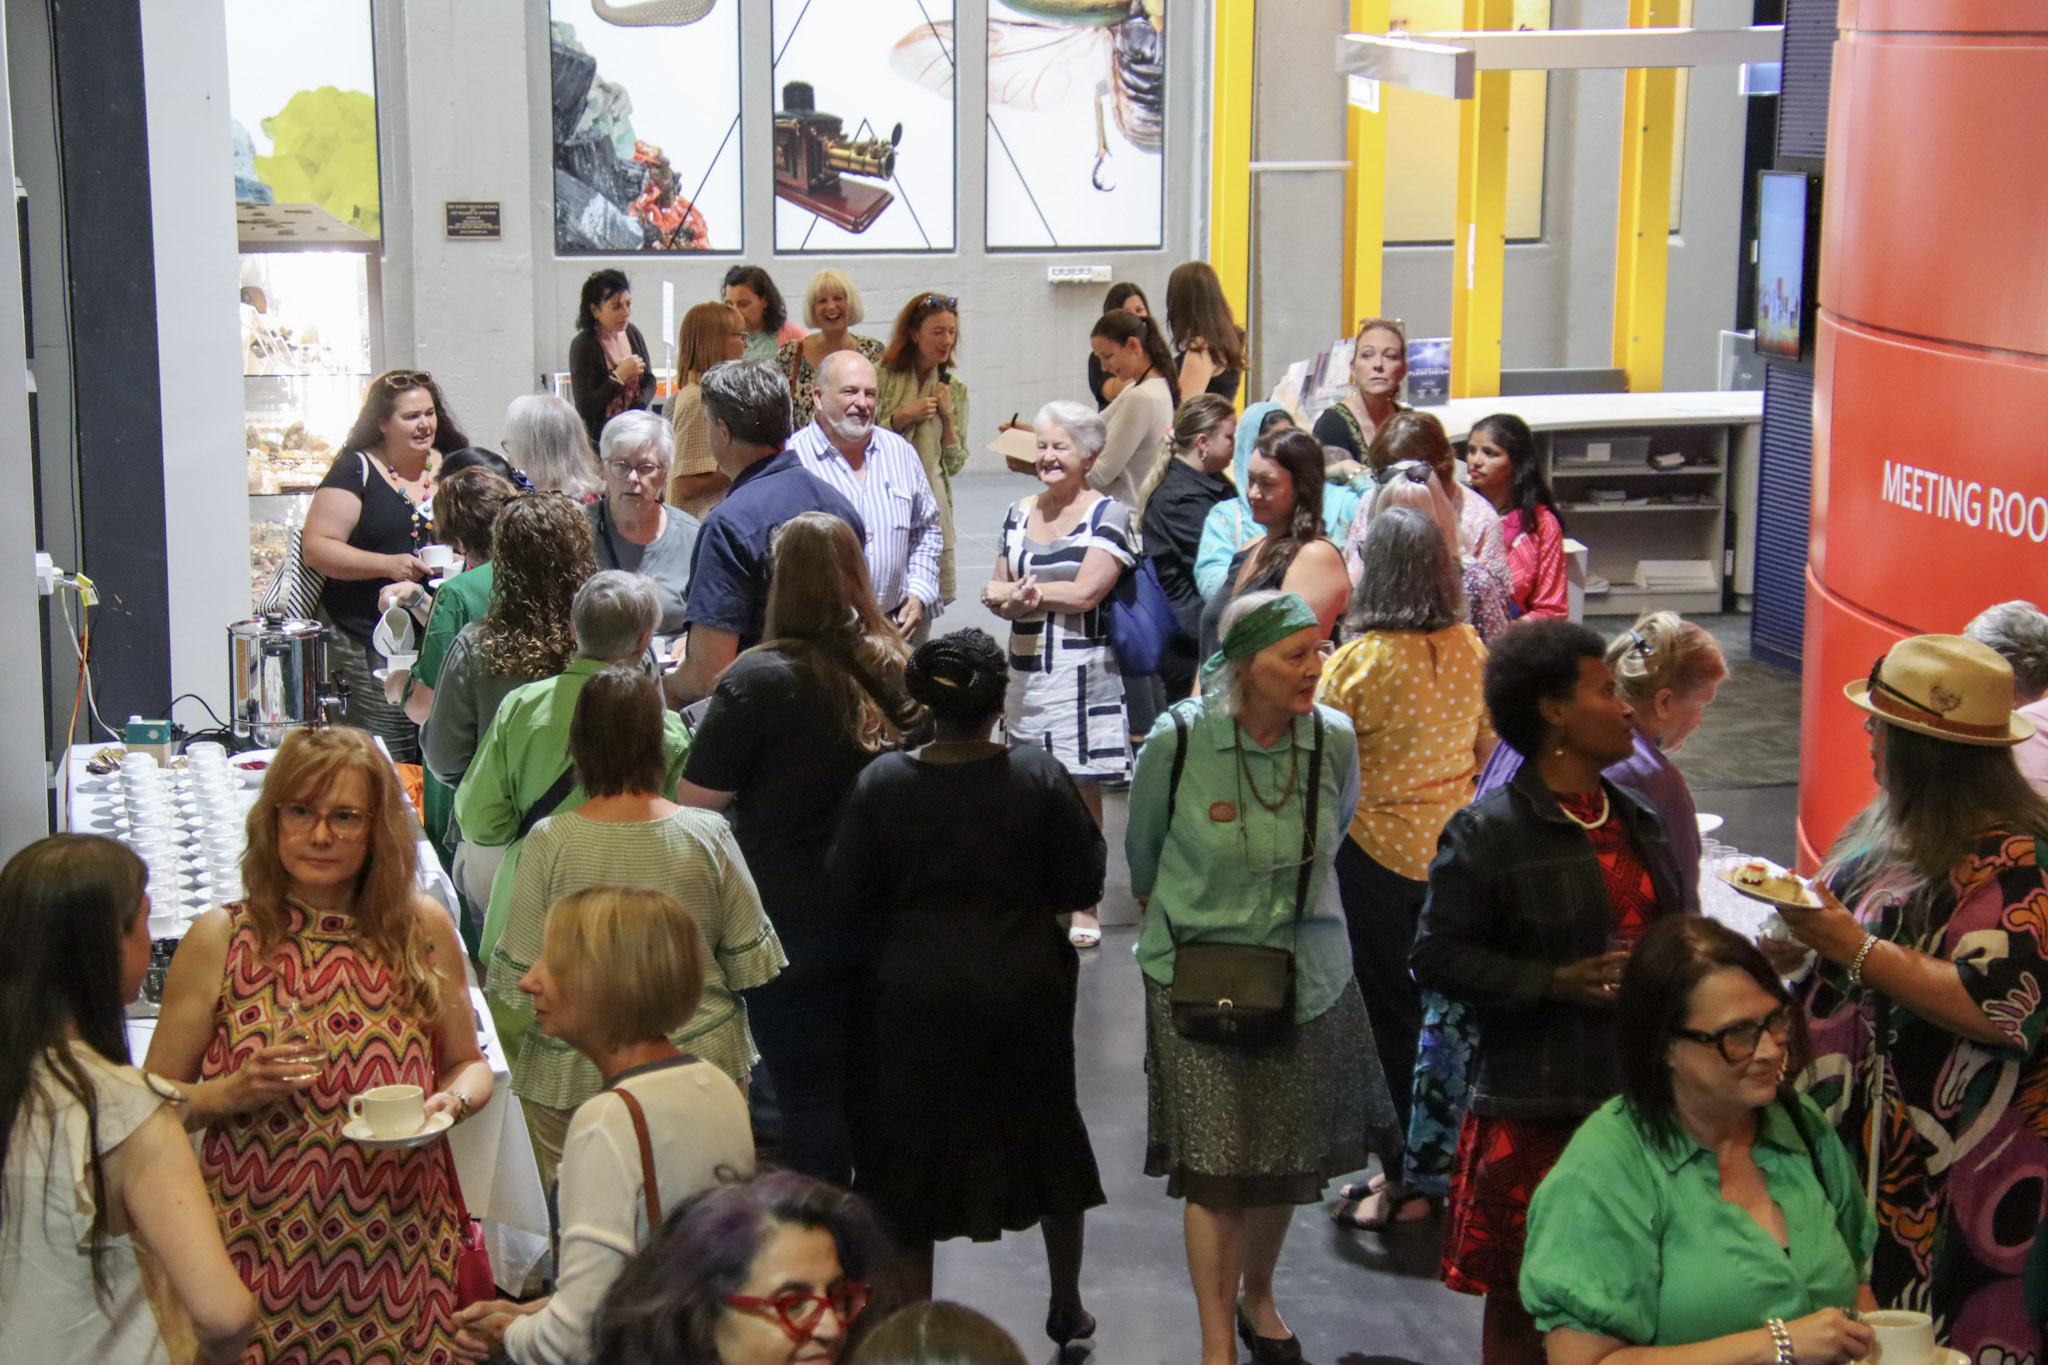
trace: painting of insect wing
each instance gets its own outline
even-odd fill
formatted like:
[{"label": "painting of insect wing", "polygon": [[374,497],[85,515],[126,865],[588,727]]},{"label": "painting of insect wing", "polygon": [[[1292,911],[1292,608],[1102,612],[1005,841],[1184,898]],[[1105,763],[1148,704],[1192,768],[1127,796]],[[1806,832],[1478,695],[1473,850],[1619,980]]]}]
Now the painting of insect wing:
[{"label": "painting of insect wing", "polygon": [[229,0],[226,11],[229,52],[229,101],[233,132],[236,199],[244,203],[312,203],[371,236],[380,236],[378,154],[371,16],[368,0]]},{"label": "painting of insect wing", "polygon": [[695,0],[665,13],[684,22],[621,24],[613,18],[646,18],[648,6],[593,0],[549,0],[556,250],[560,254],[614,254],[653,251],[739,252],[742,248],[739,71],[739,22],[742,0]]},{"label": "painting of insect wing", "polygon": [[775,251],[817,253],[951,251],[956,245],[955,45],[953,0],[774,0],[771,16],[774,45]]},{"label": "painting of insect wing", "polygon": [[1166,0],[990,0],[987,71],[987,247],[993,249],[1156,248],[1162,245]]}]

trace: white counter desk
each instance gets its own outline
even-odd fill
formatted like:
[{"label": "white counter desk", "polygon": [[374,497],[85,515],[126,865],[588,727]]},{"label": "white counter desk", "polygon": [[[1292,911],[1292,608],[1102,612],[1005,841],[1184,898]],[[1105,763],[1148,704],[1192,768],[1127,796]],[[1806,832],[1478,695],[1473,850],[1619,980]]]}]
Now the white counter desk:
[{"label": "white counter desk", "polygon": [[[1588,594],[1588,612],[1629,613],[1661,609],[1693,613],[1722,611],[1729,586],[1739,602],[1753,591],[1758,452],[1763,395],[1757,391],[1537,395],[1458,399],[1425,410],[1442,421],[1451,440],[1462,442],[1477,421],[1493,413],[1515,413],[1531,426],[1571,536],[1588,546],[1588,573],[1612,584],[1605,596]],[[1715,586],[1663,587],[1637,584],[1637,565],[1643,561],[1698,561],[1710,565]],[[1646,454],[1683,454],[1686,463],[1671,469],[1652,468]]]}]

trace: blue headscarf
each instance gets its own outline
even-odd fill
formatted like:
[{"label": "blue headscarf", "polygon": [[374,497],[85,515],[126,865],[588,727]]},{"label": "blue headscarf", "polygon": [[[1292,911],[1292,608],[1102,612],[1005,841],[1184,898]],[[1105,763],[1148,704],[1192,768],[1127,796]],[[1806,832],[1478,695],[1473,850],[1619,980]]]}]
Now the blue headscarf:
[{"label": "blue headscarf", "polygon": [[1279,403],[1259,402],[1248,406],[1240,416],[1234,439],[1233,454],[1233,477],[1235,481],[1238,501],[1243,504],[1247,517],[1250,511],[1248,496],[1249,461],[1255,449],[1261,427],[1269,414],[1286,411]]}]

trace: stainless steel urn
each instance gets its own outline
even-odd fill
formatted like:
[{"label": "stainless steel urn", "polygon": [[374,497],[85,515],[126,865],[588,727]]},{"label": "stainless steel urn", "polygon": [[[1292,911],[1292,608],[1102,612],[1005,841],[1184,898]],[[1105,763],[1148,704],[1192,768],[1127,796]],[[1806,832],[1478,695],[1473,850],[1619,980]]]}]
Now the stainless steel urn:
[{"label": "stainless steel urn", "polygon": [[290,730],[326,724],[328,708],[340,705],[346,690],[327,681],[325,628],[317,621],[270,615],[229,625],[231,728],[236,737],[256,747],[275,748]]}]

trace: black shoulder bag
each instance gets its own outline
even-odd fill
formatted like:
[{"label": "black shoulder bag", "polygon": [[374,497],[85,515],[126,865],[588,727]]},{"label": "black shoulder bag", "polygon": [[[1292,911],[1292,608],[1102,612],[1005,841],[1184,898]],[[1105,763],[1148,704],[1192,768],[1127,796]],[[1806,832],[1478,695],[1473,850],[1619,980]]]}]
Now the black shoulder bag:
[{"label": "black shoulder bag", "polygon": [[[1244,1046],[1273,1045],[1290,1037],[1294,1021],[1296,964],[1293,950],[1261,945],[1213,943],[1181,943],[1167,920],[1167,931],[1175,947],[1174,979],[1169,991],[1173,1025],[1181,1036],[1200,1041]],[[1313,716],[1314,739],[1306,797],[1302,851],[1292,923],[1297,937],[1314,869],[1324,728],[1319,712]],[[1169,786],[1169,829],[1189,736],[1185,720],[1173,711],[1177,745]]]}]

